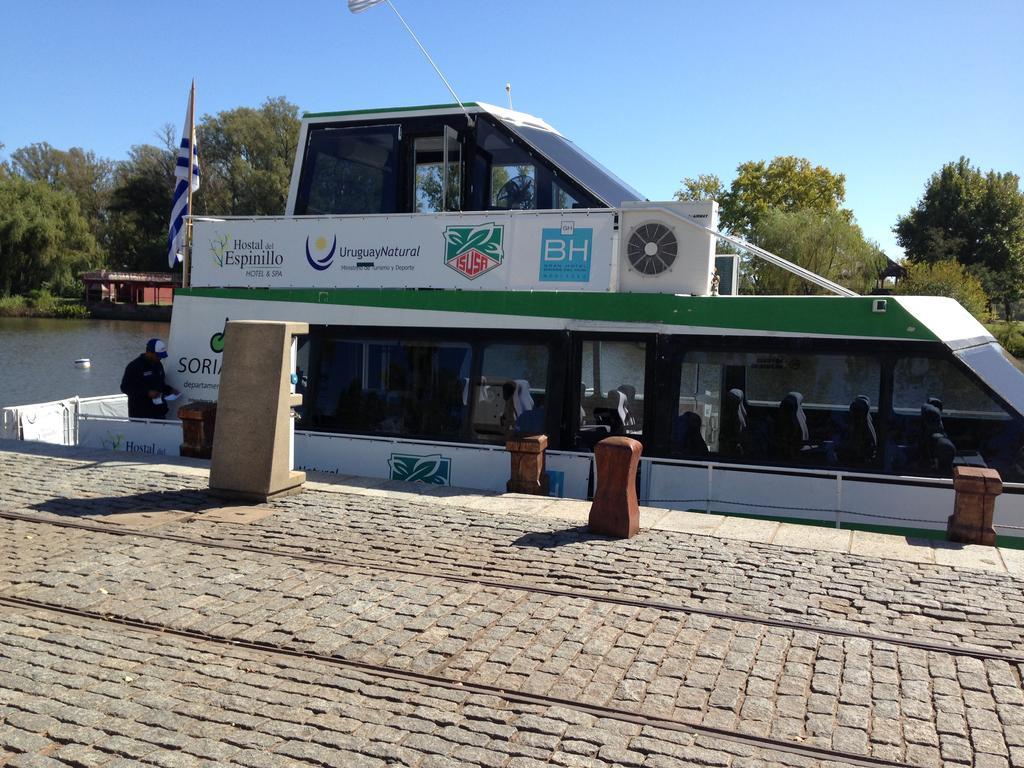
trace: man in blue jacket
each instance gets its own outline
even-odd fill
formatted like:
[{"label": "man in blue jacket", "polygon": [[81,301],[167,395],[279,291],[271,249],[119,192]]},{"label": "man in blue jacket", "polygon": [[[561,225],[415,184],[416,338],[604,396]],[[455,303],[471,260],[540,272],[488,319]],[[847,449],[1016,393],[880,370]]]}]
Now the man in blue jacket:
[{"label": "man in blue jacket", "polygon": [[168,412],[165,396],[173,395],[172,400],[179,394],[177,390],[166,384],[161,360],[167,357],[167,346],[161,339],[153,338],[147,342],[146,351],[127,365],[120,386],[121,391],[128,396],[128,418],[164,419]]}]

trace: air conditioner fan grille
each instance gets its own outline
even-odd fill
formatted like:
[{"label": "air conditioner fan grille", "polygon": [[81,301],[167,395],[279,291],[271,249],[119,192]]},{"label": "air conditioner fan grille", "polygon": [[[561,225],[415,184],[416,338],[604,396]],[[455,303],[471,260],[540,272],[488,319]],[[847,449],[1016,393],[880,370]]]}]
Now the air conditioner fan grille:
[{"label": "air conditioner fan grille", "polygon": [[655,222],[639,225],[631,232],[627,244],[626,255],[631,266],[638,272],[645,275],[657,275],[671,268],[678,255],[678,242],[672,230],[666,225]]}]

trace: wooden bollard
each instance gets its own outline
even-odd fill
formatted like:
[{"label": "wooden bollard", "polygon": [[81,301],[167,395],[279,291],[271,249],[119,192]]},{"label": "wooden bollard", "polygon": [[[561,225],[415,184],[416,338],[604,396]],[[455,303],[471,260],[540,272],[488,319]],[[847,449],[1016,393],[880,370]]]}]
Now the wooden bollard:
[{"label": "wooden bollard", "polygon": [[511,467],[510,478],[507,483],[507,491],[511,493],[519,493],[546,496],[549,494],[549,481],[545,467],[545,451],[549,441],[546,435],[512,438],[506,442],[506,447],[510,454]]},{"label": "wooden bollard", "polygon": [[995,498],[1002,493],[1002,482],[999,473],[995,469],[965,466],[955,466],[953,482],[955,492],[954,513],[948,518],[947,529],[947,539],[953,542],[994,546],[996,536],[993,525]]},{"label": "wooden bollard", "polygon": [[212,402],[195,402],[179,407],[178,416],[182,423],[183,439],[179,451],[180,455],[188,457],[210,459],[212,454],[212,449],[216,418],[217,404]]},{"label": "wooden bollard", "polygon": [[595,458],[597,470],[597,485],[589,516],[589,532],[620,538],[629,538],[639,533],[639,509],[636,488],[636,480],[642,445],[639,441],[625,437],[618,436],[606,438],[595,445]]}]

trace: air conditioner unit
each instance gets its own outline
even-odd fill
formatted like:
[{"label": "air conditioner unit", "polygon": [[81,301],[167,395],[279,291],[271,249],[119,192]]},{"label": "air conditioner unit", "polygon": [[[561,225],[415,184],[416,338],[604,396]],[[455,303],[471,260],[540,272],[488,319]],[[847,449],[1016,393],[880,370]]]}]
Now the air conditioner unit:
[{"label": "air conditioner unit", "polygon": [[708,295],[714,266],[715,237],[704,228],[716,230],[718,222],[718,204],[713,201],[700,202],[645,202],[623,203],[619,223],[618,290],[624,292]]}]

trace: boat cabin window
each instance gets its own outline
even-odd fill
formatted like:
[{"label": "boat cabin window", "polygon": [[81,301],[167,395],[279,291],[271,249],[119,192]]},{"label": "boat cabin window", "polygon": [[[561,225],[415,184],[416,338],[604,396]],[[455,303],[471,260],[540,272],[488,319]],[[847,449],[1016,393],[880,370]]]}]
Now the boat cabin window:
[{"label": "boat cabin window", "polygon": [[577,183],[565,169],[557,167],[496,118],[478,113],[474,128],[468,128],[463,115],[400,118],[396,123],[354,126],[336,123],[317,123],[309,126],[294,209],[296,215],[419,213],[466,211],[601,208],[606,206]]},{"label": "boat cabin window", "polygon": [[893,373],[893,423],[891,431],[891,469],[899,472],[951,476],[955,464],[998,468],[1003,479],[1022,479],[1022,424],[1015,419],[968,375],[945,358],[911,357],[898,360]]},{"label": "boat cabin window", "polygon": [[428,436],[455,439],[460,435],[467,418],[470,389],[471,349],[469,344],[455,342],[366,339],[349,340],[326,338],[321,343],[313,417],[318,427],[335,430],[405,436]]},{"label": "boat cabin window", "polygon": [[366,214],[395,212],[397,208],[398,151],[400,130],[397,124],[373,127],[325,128],[310,132],[306,152],[306,157],[296,205],[296,214]]},{"label": "boat cabin window", "polygon": [[578,360],[580,375],[578,386],[580,397],[577,418],[577,447],[582,450],[592,450],[595,444],[605,437],[619,435],[633,436],[639,439],[643,434],[647,355],[648,343],[642,340],[585,339],[581,342]]},{"label": "boat cabin window", "polygon": [[414,204],[416,213],[429,213],[445,211],[459,211],[462,207],[461,195],[462,183],[462,151],[456,132],[446,125],[443,135],[434,137],[418,137],[414,139]]},{"label": "boat cabin window", "polygon": [[482,346],[480,377],[475,381],[471,395],[472,407],[472,428],[474,437],[482,441],[503,443],[514,433],[525,435],[544,434],[548,387],[549,347],[541,344],[492,343]]},{"label": "boat cabin window", "polygon": [[675,413],[671,415],[670,452],[675,457],[696,458],[711,455],[724,459],[819,466],[835,465],[857,467],[871,467],[878,456],[878,409],[881,375],[879,361],[869,356],[767,352],[692,351],[685,353],[679,367],[679,389]]}]

